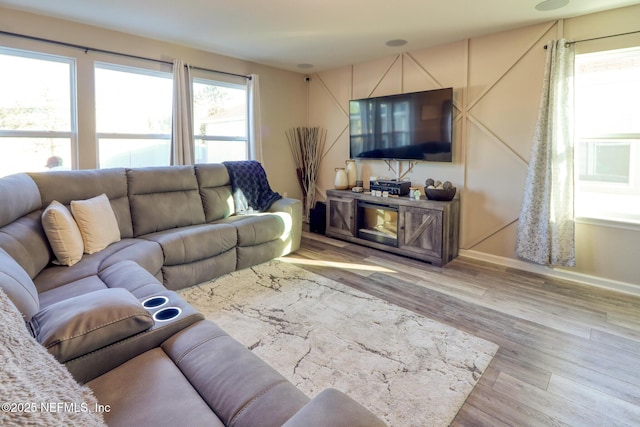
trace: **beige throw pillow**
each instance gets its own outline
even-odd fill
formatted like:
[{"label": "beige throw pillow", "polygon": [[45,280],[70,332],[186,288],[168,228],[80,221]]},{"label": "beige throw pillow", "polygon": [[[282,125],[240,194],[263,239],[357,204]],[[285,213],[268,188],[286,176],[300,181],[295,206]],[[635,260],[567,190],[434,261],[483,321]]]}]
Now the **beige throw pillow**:
[{"label": "beige throw pillow", "polygon": [[66,207],[60,203],[54,200],[43,212],[41,217],[42,225],[58,264],[71,266],[80,261],[83,255],[84,250],[83,239],[80,231],[72,215]]},{"label": "beige throw pillow", "polygon": [[80,230],[84,244],[84,252],[90,254],[98,252],[105,248],[109,245],[120,240],[120,233],[118,223],[108,198],[104,193],[100,195],[90,199],[79,201],[71,201],[71,211]]}]

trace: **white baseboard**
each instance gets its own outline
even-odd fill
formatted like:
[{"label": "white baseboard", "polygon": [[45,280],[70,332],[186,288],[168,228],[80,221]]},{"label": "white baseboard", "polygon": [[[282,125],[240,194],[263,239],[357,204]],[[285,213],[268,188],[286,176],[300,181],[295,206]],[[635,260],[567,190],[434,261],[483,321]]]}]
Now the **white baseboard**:
[{"label": "white baseboard", "polygon": [[488,254],[477,251],[460,249],[459,256],[517,269],[534,273],[549,277],[562,279],[598,287],[619,292],[640,296],[640,285],[603,278],[582,273],[574,272],[562,269],[551,268],[530,263],[515,259]]}]

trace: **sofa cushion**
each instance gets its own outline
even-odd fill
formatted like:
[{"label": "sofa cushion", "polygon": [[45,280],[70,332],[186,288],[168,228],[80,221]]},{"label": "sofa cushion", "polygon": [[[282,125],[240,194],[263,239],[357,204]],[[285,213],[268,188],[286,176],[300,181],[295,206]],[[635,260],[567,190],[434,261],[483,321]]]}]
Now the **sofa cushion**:
[{"label": "sofa cushion", "polygon": [[71,211],[80,230],[84,244],[84,251],[88,254],[92,254],[101,251],[109,245],[120,240],[120,233],[116,217],[106,195],[104,193],[93,198],[84,200],[74,200],[70,202]]},{"label": "sofa cushion", "polygon": [[21,313],[25,320],[29,321],[33,315],[39,311],[39,300],[36,288],[30,277],[24,270],[7,252],[0,248],[0,287],[12,301]]},{"label": "sofa cushion", "polygon": [[55,288],[39,293],[40,309],[43,309],[58,302],[89,293],[106,289],[109,287],[96,275],[91,275],[93,276],[86,277],[67,283]]},{"label": "sofa cushion", "polygon": [[82,260],[74,266],[69,267],[51,266],[43,270],[33,279],[37,289],[41,293],[78,280],[96,275],[102,270],[123,260],[132,260],[156,277],[160,275],[163,259],[162,249],[156,242],[139,239],[124,239],[110,245],[102,251],[88,255],[84,255]]},{"label": "sofa cushion", "polygon": [[34,181],[26,174],[16,174],[4,177],[0,181],[0,198],[3,202],[0,206],[0,228],[29,213],[42,208],[41,197],[38,188]]},{"label": "sofa cushion", "polygon": [[62,363],[104,347],[148,329],[155,325],[152,316],[128,290],[119,288],[101,290],[81,295],[58,302],[47,307],[36,314],[31,321],[37,333],[36,339]]},{"label": "sofa cushion", "polygon": [[173,166],[171,167],[160,167],[140,168],[127,170],[127,174],[129,186],[129,195],[134,233],[135,237],[163,230],[205,223],[205,217],[193,166]]},{"label": "sofa cushion", "polygon": [[42,226],[40,210],[36,210],[6,225],[0,229],[0,245],[26,272],[33,279],[49,264],[53,256],[52,252]]},{"label": "sofa cushion", "polygon": [[72,266],[81,260],[84,252],[84,248],[83,237],[73,216],[65,206],[54,200],[49,205],[42,213],[42,225],[50,245],[56,258],[58,264],[63,265]]},{"label": "sofa cushion", "polygon": [[52,200],[56,200],[68,206],[72,200],[84,200],[105,193],[109,200],[117,220],[120,231],[120,236],[124,238],[133,237],[133,231],[129,204],[126,172],[125,168],[61,171],[53,171],[28,174],[35,182],[40,191],[42,199],[42,206],[47,206]]},{"label": "sofa cushion", "polygon": [[236,228],[232,225],[228,224],[203,224],[162,231],[142,236],[144,239],[151,240],[161,245],[164,256],[164,265],[166,266],[186,264],[215,256],[228,251],[236,246],[238,241]]},{"label": "sofa cushion", "polygon": [[196,175],[198,182],[202,201],[205,214],[206,222],[210,222],[225,218],[235,213],[235,204],[233,199],[232,190],[230,179],[227,169],[223,164],[197,164],[195,168]]},{"label": "sofa cushion", "polygon": [[72,297],[110,288],[123,288],[129,291],[138,299],[142,299],[151,295],[166,291],[166,288],[159,282],[157,278],[135,262],[128,260],[123,260],[115,263],[99,271],[97,275],[82,278],[41,293],[39,295],[41,309],[45,307]]},{"label": "sofa cushion", "polygon": [[164,286],[172,290],[182,289],[220,276],[237,270],[237,252],[239,248],[232,248],[231,250],[222,253],[216,256],[187,264],[173,265],[167,265],[162,267],[162,278]]},{"label": "sofa cushion", "polygon": [[[93,391],[99,402],[109,405],[110,411],[103,414],[108,426],[225,426],[215,414],[174,363],[160,348],[155,348],[136,357],[87,383]],[[209,367],[201,366],[206,371]]]},{"label": "sofa cushion", "polygon": [[146,270],[136,263],[129,260],[124,260],[116,263],[100,271],[99,276],[108,288],[124,288],[133,294],[136,298],[141,299],[166,291],[166,288],[152,275]]},{"label": "sofa cushion", "polygon": [[241,344],[229,336],[213,322],[203,321],[195,324],[175,335],[162,344],[162,348],[178,367],[193,386],[226,425],[243,426],[279,427],[310,400],[281,375]]},{"label": "sofa cushion", "polygon": [[285,221],[282,215],[266,213],[262,214],[241,215],[230,217],[218,222],[219,223],[232,224],[237,228],[238,240],[238,246],[242,247],[258,245],[267,242],[278,239],[284,240],[286,236],[285,233],[290,227],[286,227]]}]

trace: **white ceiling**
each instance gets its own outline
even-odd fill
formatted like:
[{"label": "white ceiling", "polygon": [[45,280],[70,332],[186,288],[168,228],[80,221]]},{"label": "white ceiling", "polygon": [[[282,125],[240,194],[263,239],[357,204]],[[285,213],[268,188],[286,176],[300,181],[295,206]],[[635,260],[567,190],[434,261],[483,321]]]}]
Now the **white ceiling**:
[{"label": "white ceiling", "polygon": [[[538,0],[240,0],[0,0],[0,6],[61,18],[188,46],[224,55],[300,72],[314,72],[362,62],[400,52],[417,50],[480,35],[562,18],[566,18],[640,3],[640,0],[571,0],[568,5],[558,10],[542,12],[535,9]],[[384,42],[392,39],[405,39],[409,42],[403,47],[387,47]],[[298,64],[313,64],[313,68],[301,69]]]}]

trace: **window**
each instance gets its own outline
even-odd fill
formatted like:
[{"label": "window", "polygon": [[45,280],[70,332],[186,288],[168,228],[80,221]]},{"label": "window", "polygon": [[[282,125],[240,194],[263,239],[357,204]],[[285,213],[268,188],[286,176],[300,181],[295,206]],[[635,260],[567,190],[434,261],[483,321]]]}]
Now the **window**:
[{"label": "window", "polygon": [[5,48],[0,48],[0,67],[2,74],[0,81],[0,176],[27,171],[42,171],[48,168],[69,169],[74,165],[74,155],[76,147],[75,63],[73,59],[21,50]]},{"label": "window", "polygon": [[96,113],[96,131],[97,135],[99,167],[136,167],[170,165],[170,148],[172,120],[172,74],[163,72],[96,62],[95,69]]},{"label": "window", "polygon": [[227,83],[204,79],[193,78],[193,105],[194,125],[195,159],[196,163],[216,163],[233,160],[247,160],[249,155],[247,114],[248,116],[246,85]]},{"label": "window", "polygon": [[640,221],[640,47],[577,55],[576,60],[575,100],[576,108],[576,216],[626,221]]}]

